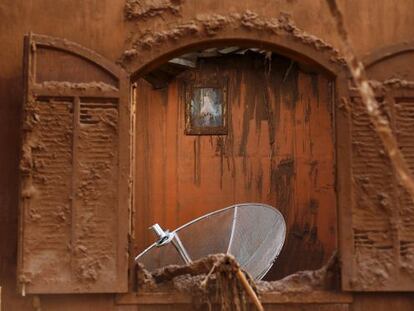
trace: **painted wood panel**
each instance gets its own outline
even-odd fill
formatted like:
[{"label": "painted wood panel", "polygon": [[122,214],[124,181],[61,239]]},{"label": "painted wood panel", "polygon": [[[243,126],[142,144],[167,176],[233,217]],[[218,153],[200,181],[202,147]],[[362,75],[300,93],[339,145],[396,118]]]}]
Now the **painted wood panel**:
[{"label": "painted wood panel", "polygon": [[201,76],[226,76],[228,80],[229,134],[222,136],[185,136],[185,112],[184,93],[186,73],[176,79],[166,89],[155,90],[146,82],[142,80],[137,84],[136,121],[136,147],[135,250],[137,254],[153,241],[154,237],[147,227],[156,222],[166,228],[172,229],[206,213],[237,203],[246,202],[263,202],[278,208],[283,214],[288,225],[288,233],[285,246],[273,269],[268,274],[268,278],[279,278],[299,270],[319,268],[336,249],[336,209],[334,183],[334,159],[332,115],[332,81],[321,74],[303,72],[296,63],[281,57],[274,57],[270,63],[259,57],[249,56],[233,56],[219,59],[204,60],[192,75]]}]

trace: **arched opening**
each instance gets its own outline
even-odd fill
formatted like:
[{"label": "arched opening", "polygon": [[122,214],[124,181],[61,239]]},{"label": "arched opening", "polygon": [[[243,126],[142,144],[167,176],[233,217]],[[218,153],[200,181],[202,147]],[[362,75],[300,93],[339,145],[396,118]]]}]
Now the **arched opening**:
[{"label": "arched opening", "polygon": [[[135,101],[135,215],[133,220],[135,229],[134,253],[140,252],[154,240],[147,228],[156,222],[169,229],[173,229],[201,215],[236,203],[249,202],[260,202],[272,205],[283,213],[288,225],[288,233],[284,249],[266,279],[275,280],[300,270],[314,270],[324,265],[337,247],[337,194],[335,190],[336,163],[335,148],[335,94],[339,87],[335,80],[341,73],[341,66],[322,52],[312,49],[302,43],[283,39],[279,47],[268,41],[226,38],[192,43],[170,50],[166,46],[164,54],[159,51],[144,51],[140,58],[146,58],[146,64],[132,60],[127,67],[134,68]],[[188,88],[193,84],[209,86],[212,81],[225,81],[228,126],[225,133],[207,132],[202,135],[190,135],[186,128],[186,107],[189,95]],[[290,49],[299,46],[303,49],[295,52]]]},{"label": "arched opening", "polygon": [[231,35],[225,34],[219,36],[206,39],[195,37],[189,35],[184,37],[179,41],[167,41],[155,46],[140,46],[125,51],[121,58],[121,63],[131,74],[132,81],[136,80],[146,73],[151,71],[173,58],[198,50],[207,50],[211,48],[223,48],[236,46],[242,48],[249,48],[253,47],[259,49],[277,52],[279,55],[287,57],[302,64],[317,68],[318,70],[334,77],[340,77],[346,75],[345,65],[344,61],[336,49],[316,37],[306,34],[306,38],[297,39],[292,35],[279,36],[263,32],[259,33],[263,36],[258,37],[257,33],[246,30],[238,29],[234,29]]}]

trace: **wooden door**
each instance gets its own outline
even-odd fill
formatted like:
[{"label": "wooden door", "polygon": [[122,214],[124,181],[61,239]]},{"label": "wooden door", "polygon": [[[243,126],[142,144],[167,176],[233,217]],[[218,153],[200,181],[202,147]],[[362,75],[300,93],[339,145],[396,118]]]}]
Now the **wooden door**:
[{"label": "wooden door", "polygon": [[263,202],[278,208],[283,214],[289,227],[285,245],[274,269],[269,274],[269,278],[279,278],[299,270],[318,268],[330,257],[337,245],[336,212],[333,114],[332,110],[333,82],[323,74],[303,72],[297,64],[286,58],[274,57],[271,64],[264,65],[264,59],[251,56],[233,56],[203,61],[191,74],[202,78],[214,76],[228,78],[228,113],[229,129],[227,135],[209,135],[193,136],[185,134],[185,86],[187,73],[175,80],[166,89],[154,90],[144,79],[138,82],[136,92],[136,164],[135,236],[137,253],[155,240],[147,228],[156,222],[166,228],[172,229],[208,212],[241,202]]}]

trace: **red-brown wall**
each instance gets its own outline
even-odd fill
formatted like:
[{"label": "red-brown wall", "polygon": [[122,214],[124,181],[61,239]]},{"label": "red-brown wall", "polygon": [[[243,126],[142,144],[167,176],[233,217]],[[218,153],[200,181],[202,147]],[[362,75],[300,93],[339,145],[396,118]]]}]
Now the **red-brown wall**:
[{"label": "red-brown wall", "polygon": [[[116,61],[124,51],[131,31],[142,32],[146,29],[167,29],[171,23],[192,18],[200,14],[226,14],[230,12],[240,13],[247,10],[266,16],[277,16],[281,12],[289,13],[299,27],[340,49],[331,18],[325,2],[321,0],[278,0],[274,1],[260,0],[218,0],[184,1],[177,15],[168,10],[160,16],[145,17],[133,22],[124,22],[124,0],[73,0],[51,1],[3,0],[0,4],[0,40],[1,44],[0,61],[0,226],[1,233],[0,252],[0,284],[2,288],[2,310],[33,310],[32,297],[22,298],[16,293],[17,221],[17,203],[19,138],[19,124],[23,91],[22,66],[23,35],[31,31],[69,39],[94,50],[111,60]],[[414,20],[412,16],[414,2],[409,1],[379,0],[381,1],[358,0],[346,1],[339,1],[349,30],[351,40],[357,53],[361,57],[385,46],[411,40],[414,36]],[[57,295],[40,297],[42,310],[136,310],[132,307],[121,308],[115,307],[113,295]],[[353,310],[387,310],[391,308],[398,310],[414,310],[412,294],[386,293],[374,294],[358,294],[354,296]],[[406,63],[404,67],[410,67],[412,63]]]},{"label": "red-brown wall", "polygon": [[202,79],[208,77],[227,78],[228,134],[223,136],[211,135],[195,136],[185,135],[185,77],[178,78],[165,89],[155,90],[142,78],[138,84],[136,98],[136,145],[135,236],[138,252],[154,241],[153,235],[147,228],[157,222],[165,228],[173,229],[206,213],[238,203],[249,202],[262,202],[278,208],[286,219],[288,230],[286,243],[273,269],[268,274],[267,279],[280,278],[300,270],[316,269],[322,266],[337,247],[334,147],[334,136],[332,106],[333,102],[333,80],[320,73],[305,73],[297,64],[286,58],[274,55],[271,62],[266,64],[264,58],[256,55],[237,55],[203,60],[197,70],[192,70],[192,75]]}]

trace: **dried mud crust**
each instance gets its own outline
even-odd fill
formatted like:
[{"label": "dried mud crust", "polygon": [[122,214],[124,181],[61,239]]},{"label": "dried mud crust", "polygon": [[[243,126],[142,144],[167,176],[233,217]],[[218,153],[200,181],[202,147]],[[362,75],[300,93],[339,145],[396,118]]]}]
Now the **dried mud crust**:
[{"label": "dried mud crust", "polygon": [[181,8],[183,0],[127,0],[125,6],[124,12],[126,20],[138,20],[161,15],[165,12],[169,12],[173,14],[178,14]]},{"label": "dried mud crust", "polygon": [[[412,268],[413,251],[407,246],[413,242],[412,236],[406,233],[411,230],[404,219],[409,219],[413,213],[414,189],[414,178],[412,172],[412,151],[408,148],[412,146],[412,130],[409,126],[413,119],[410,110],[397,104],[393,105],[398,113],[388,112],[393,109],[388,99],[382,100],[378,98],[378,91],[383,91],[385,96],[388,90],[403,88],[410,89],[414,86],[413,82],[399,79],[391,79],[381,82],[369,80],[364,66],[355,53],[349,38],[342,13],[336,0],[327,1],[342,47],[342,51],[359,98],[354,106],[352,135],[353,153],[352,166],[354,203],[350,211],[352,226],[352,240],[345,244],[344,257],[350,258],[347,268],[344,272],[344,282],[350,290],[395,290],[412,288]],[[401,194],[406,197],[400,201]],[[407,279],[407,273],[411,279]]]},{"label": "dried mud crust", "polygon": [[[414,89],[414,81],[410,81],[396,78],[391,78],[393,79],[388,79],[383,81],[371,80],[367,80],[367,81],[369,85],[374,91],[379,92],[387,92],[388,90],[399,89]],[[351,90],[356,91],[358,90],[355,86],[351,86]]]},{"label": "dried mud crust", "polygon": [[111,85],[101,82],[78,83],[65,82],[53,81],[47,81],[38,84],[35,86],[50,90],[65,90],[69,89],[74,90],[96,90],[104,92],[110,92],[112,91],[115,92],[119,90],[115,87]]},{"label": "dried mud crust", "polygon": [[[137,276],[138,292],[143,291],[177,291],[187,293],[191,295],[193,300],[193,304],[198,307],[204,304],[211,306],[212,302],[218,302],[221,306],[221,310],[247,310],[248,304],[247,297],[242,285],[236,276],[239,266],[234,257],[230,255],[220,254],[215,254],[196,261],[188,265],[181,266],[173,265],[162,268],[151,273],[145,270],[143,266],[139,264],[137,267]],[[246,274],[248,280],[251,287],[257,292],[255,285],[252,279]]]},{"label": "dried mud crust", "polygon": [[[110,231],[96,231],[102,222],[95,214],[95,209],[111,219],[114,212],[115,192],[108,191],[116,182],[118,157],[118,109],[116,105],[105,101],[101,103],[99,98],[85,99],[75,104],[72,98],[60,96],[59,92],[66,92],[70,90],[83,91],[116,92],[116,88],[103,82],[77,83],[54,81],[48,81],[30,86],[54,92],[57,96],[36,96],[30,93],[24,107],[22,152],[19,166],[21,177],[21,201],[25,200],[24,207],[27,212],[22,220],[31,240],[24,240],[24,256],[30,259],[20,271],[18,278],[21,285],[41,286],[61,283],[63,288],[81,292],[85,288],[103,283],[116,264],[114,259],[116,255],[111,243],[99,243],[102,239],[109,241]],[[85,215],[74,216],[74,212],[80,205]],[[79,107],[79,121],[74,121],[75,105]],[[72,238],[71,232],[79,227],[83,228],[76,235],[76,240]],[[73,276],[70,280],[64,277],[58,280],[57,275],[66,275],[70,272]],[[69,257],[72,258],[72,265],[65,265]],[[44,242],[47,235],[46,257]]]},{"label": "dried mud crust", "polygon": [[[187,293],[191,295],[193,299],[193,303],[197,306],[204,304],[210,305],[214,302],[218,302],[221,306],[221,310],[247,310],[248,299],[242,286],[236,277],[236,272],[240,267],[233,256],[224,254],[214,254],[196,261],[189,265],[180,266],[176,265],[167,266],[150,273],[140,264],[137,265],[137,292],[152,292],[177,291]],[[338,277],[339,273],[338,262],[336,252],[330,259],[326,265],[319,269],[314,271],[301,271],[277,281],[259,281],[255,283],[249,275],[245,272],[251,286],[258,295],[269,292],[286,292],[305,293],[317,290],[334,290],[338,288],[339,281]]]},{"label": "dried mud crust", "polygon": [[120,61],[123,64],[135,58],[144,50],[152,49],[166,42],[175,42],[184,38],[192,36],[207,37],[213,37],[222,31],[227,30],[243,28],[252,31],[258,31],[272,34],[278,36],[289,36],[320,51],[325,51],[330,53],[332,62],[344,65],[345,62],[338,50],[328,43],[319,38],[308,33],[297,26],[288,14],[282,13],[277,17],[267,17],[261,16],[254,12],[247,10],[241,13],[234,13],[226,15],[216,14],[206,14],[198,15],[196,18],[172,25],[167,29],[158,31],[150,30],[134,32],[132,35],[130,47],[124,51]]}]

